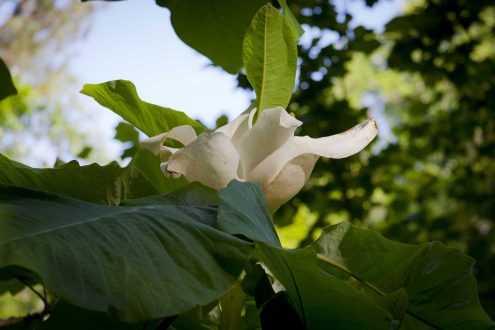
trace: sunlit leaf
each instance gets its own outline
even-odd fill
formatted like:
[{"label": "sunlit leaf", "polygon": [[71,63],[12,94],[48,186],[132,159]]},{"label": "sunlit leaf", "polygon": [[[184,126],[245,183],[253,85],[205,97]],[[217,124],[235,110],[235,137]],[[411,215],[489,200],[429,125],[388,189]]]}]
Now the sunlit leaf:
[{"label": "sunlit leaf", "polygon": [[170,130],[171,128],[182,125],[191,125],[198,133],[203,131],[203,126],[198,122],[188,117],[185,113],[155,105],[141,100],[138,95],[135,87],[132,82],[124,80],[116,80],[98,84],[85,84],[80,93],[93,97],[98,103],[114,112],[149,136],[153,136]]},{"label": "sunlit leaf", "polygon": [[278,0],[279,3],[283,10],[283,15],[286,17],[287,23],[292,31],[296,40],[300,40],[298,39],[304,34],[304,30],[302,28],[288,5],[286,0]]},{"label": "sunlit leaf", "polygon": [[136,153],[139,148],[140,143],[139,140],[139,133],[136,128],[132,125],[125,122],[120,122],[115,129],[116,133],[114,138],[120,141],[131,145],[126,148],[121,155],[121,159],[124,159],[128,157],[132,157]]},{"label": "sunlit leaf", "polygon": [[297,62],[297,53],[296,40],[292,31],[288,24],[286,19],[276,8],[268,4],[258,11],[251,24],[246,34],[243,45],[243,61],[247,76],[257,95],[257,107],[261,110],[278,106],[287,107],[294,87]]}]

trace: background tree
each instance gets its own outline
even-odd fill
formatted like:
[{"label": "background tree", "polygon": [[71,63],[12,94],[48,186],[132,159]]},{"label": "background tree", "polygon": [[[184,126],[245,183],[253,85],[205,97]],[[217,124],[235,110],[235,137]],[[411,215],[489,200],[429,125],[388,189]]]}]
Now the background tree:
[{"label": "background tree", "polygon": [[[36,152],[42,149],[52,151],[52,155],[64,158],[71,158],[78,154],[85,157],[89,150],[85,141],[88,136],[77,123],[81,120],[82,116],[91,117],[88,111],[84,112],[74,93],[68,93],[62,97],[59,92],[60,88],[75,91],[81,86],[70,73],[69,66],[70,60],[78,50],[79,44],[90,28],[95,7],[89,4],[83,6],[77,2],[61,0],[7,0],[0,3],[0,55],[9,67],[19,90],[19,95],[11,97],[0,104],[0,143],[5,154],[16,159],[39,165],[47,165],[54,160],[45,153]],[[103,148],[97,149],[93,156],[97,159],[106,159]],[[32,145],[43,146],[34,150]]]},{"label": "background tree", "polygon": [[[409,4],[406,13],[388,23],[384,32],[377,34],[361,26],[351,27],[351,13],[340,13],[334,2],[322,1],[292,1],[291,6],[299,21],[317,30],[309,46],[300,48],[301,66],[298,90],[292,99],[290,108],[304,123],[300,134],[323,136],[338,132],[369,115],[377,117],[382,133],[373,150],[339,161],[319,161],[307,188],[275,215],[280,227],[292,222],[292,227],[281,228],[281,232],[305,245],[316,237],[324,226],[345,220],[375,228],[389,238],[403,242],[417,243],[429,240],[439,240],[464,250],[476,260],[476,269],[482,303],[491,315],[495,315],[495,288],[492,275],[495,271],[494,237],[495,199],[495,137],[494,133],[495,122],[493,94],[495,87],[495,19],[495,7],[492,1],[418,1]],[[330,30],[338,35],[337,41],[321,48],[321,41]],[[371,105],[370,112],[364,109],[364,104]],[[376,1],[367,1],[372,6]]]}]

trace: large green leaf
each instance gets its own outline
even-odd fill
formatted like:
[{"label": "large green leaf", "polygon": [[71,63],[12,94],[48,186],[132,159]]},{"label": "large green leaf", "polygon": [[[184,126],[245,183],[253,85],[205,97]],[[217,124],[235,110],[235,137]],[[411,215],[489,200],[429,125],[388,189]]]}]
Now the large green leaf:
[{"label": "large green leaf", "polygon": [[234,180],[230,182],[227,188],[221,189],[219,195],[220,199],[220,203],[218,211],[218,227],[224,231],[233,234],[240,234],[252,240],[260,241],[275,246],[280,246],[280,242],[276,233],[264,195],[258,184],[250,183],[242,183]]},{"label": "large green leaf", "polygon": [[157,4],[168,8],[171,13],[171,21],[176,33],[182,41],[206,56],[215,64],[220,66],[230,73],[236,73],[242,68],[242,41],[251,21],[259,8],[266,4],[268,0],[156,0]]},{"label": "large green leaf", "polygon": [[122,188],[121,176],[125,170],[116,163],[111,163],[105,166],[101,166],[97,164],[93,164],[86,166],[81,166],[75,161],[53,168],[32,168],[23,164],[10,160],[6,157],[0,154],[0,184],[26,187],[58,193],[90,202],[114,205],[118,204],[122,198],[121,194]]},{"label": "large green leaf", "polygon": [[390,329],[394,318],[388,311],[374,303],[372,299],[361,293],[343,281],[319,269],[315,250],[311,247],[301,250],[284,250],[262,243],[258,243],[256,255],[270,270],[273,275],[278,279],[287,291],[293,305],[308,329]]},{"label": "large green leaf", "polygon": [[9,71],[6,65],[2,59],[1,57],[0,59],[0,101],[9,96],[17,94],[17,90],[14,85]]},{"label": "large green leaf", "polygon": [[258,109],[264,109],[279,106],[286,108],[290,100],[294,88],[297,63],[297,49],[295,35],[288,24],[286,19],[276,8],[268,4],[258,11],[251,24],[246,34],[243,45],[243,61],[247,76],[256,93]]},{"label": "large green leaf", "polygon": [[4,184],[37,189],[57,193],[90,202],[111,205],[118,205],[122,199],[133,198],[139,198],[166,192],[183,186],[187,183],[184,178],[178,180],[165,177],[161,172],[159,166],[160,162],[159,158],[148,151],[137,148],[137,152],[128,167],[122,168],[115,162],[102,166],[95,164],[81,166],[75,161],[51,168],[32,168],[19,162],[13,161],[0,154],[0,184]]},{"label": "large green leaf", "polygon": [[[358,228],[346,223],[341,223],[325,230],[314,246],[321,255],[346,268],[352,274],[374,286],[378,290],[367,290],[368,294],[378,297],[377,291],[395,296],[401,289],[406,291],[408,299],[407,315],[403,321],[403,326],[412,329],[495,329],[495,325],[480,306],[475,279],[472,273],[474,261],[457,249],[449,248],[437,242],[411,245],[389,241],[373,231]],[[405,299],[402,293],[399,299]]]},{"label": "large green leaf", "polygon": [[124,80],[116,80],[98,84],[85,84],[80,93],[93,97],[98,103],[114,112],[149,136],[157,135],[170,130],[171,128],[182,125],[190,125],[199,133],[203,131],[204,127],[198,122],[188,117],[185,113],[155,105],[141,100],[138,95],[135,87],[132,82]]},{"label": "large green leaf", "polygon": [[[191,199],[174,195],[164,195],[123,206],[108,206],[90,203],[49,193],[14,187],[0,187],[0,267],[16,265],[35,271],[52,293],[73,304],[91,310],[109,312],[126,321],[137,321],[179,314],[197,305],[203,305],[225,293],[238,277],[252,251],[252,244],[218,230],[210,225],[216,221],[216,208],[211,206],[186,205],[188,201],[198,201],[197,196]],[[182,190],[179,194],[188,195],[188,190]]]}]

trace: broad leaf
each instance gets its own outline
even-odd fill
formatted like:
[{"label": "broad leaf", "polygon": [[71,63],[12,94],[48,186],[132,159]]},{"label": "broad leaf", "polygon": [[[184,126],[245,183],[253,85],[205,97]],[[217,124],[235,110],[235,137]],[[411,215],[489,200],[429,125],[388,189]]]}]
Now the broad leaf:
[{"label": "broad leaf", "polygon": [[220,190],[220,203],[218,211],[218,227],[222,230],[231,234],[240,234],[252,240],[260,241],[275,246],[280,246],[280,242],[276,233],[264,195],[258,184],[250,183],[242,183],[234,180],[225,188]]},{"label": "broad leaf", "polygon": [[2,59],[1,57],[0,59],[0,101],[9,96],[17,94],[17,90],[13,84],[11,75],[6,65]]},{"label": "broad leaf", "polygon": [[[494,329],[495,325],[481,307],[477,294],[477,286],[471,270],[475,261],[457,249],[449,248],[437,242],[411,245],[389,241],[373,231],[358,228],[344,222],[326,229],[314,246],[320,254],[345,267],[353,274],[361,279],[370,283],[383,292],[393,296],[384,298],[369,290],[367,292],[375,297],[380,305],[384,306],[388,304],[399,315],[404,314],[399,311],[407,306],[407,315],[402,324],[410,329]],[[399,292],[404,289],[407,294]],[[403,301],[408,298],[408,304]]]},{"label": "broad leaf", "polygon": [[58,193],[90,202],[113,205],[118,204],[122,198],[121,194],[122,188],[121,176],[125,170],[116,163],[112,163],[105,166],[101,166],[97,164],[93,164],[86,166],[81,166],[75,161],[53,168],[32,168],[26,165],[10,160],[6,157],[0,154],[0,184],[26,187]]},{"label": "broad leaf", "polygon": [[124,80],[116,80],[98,84],[86,84],[81,91],[81,93],[92,97],[101,105],[111,110],[136,127],[149,136],[157,135],[170,130],[171,128],[182,125],[190,125],[199,133],[204,130],[203,126],[198,122],[188,117],[185,113],[155,105],[141,100],[138,95],[135,87],[132,82]]},{"label": "broad leaf", "polygon": [[390,329],[394,318],[388,311],[374,303],[372,299],[361,293],[343,281],[319,269],[315,250],[311,247],[301,250],[283,250],[258,242],[256,255],[270,270],[273,275],[279,280],[286,290],[295,309],[305,324],[307,329]]},{"label": "broad leaf", "polygon": [[177,198],[167,195],[140,201],[134,205],[116,207],[89,203],[49,193],[13,187],[1,187],[0,192],[0,268],[15,264],[38,273],[51,292],[72,304],[91,310],[109,312],[126,321],[138,321],[180,314],[198,305],[203,305],[215,299],[227,291],[239,275],[252,252],[252,244],[220,231],[208,224],[216,221],[216,208],[209,206],[186,206],[187,198],[180,198],[182,205],[174,205]]},{"label": "broad leaf", "polygon": [[[183,187],[179,188],[168,194],[157,195],[143,198],[125,200],[121,205],[126,206],[145,206],[150,204],[154,204],[178,206],[184,207],[189,206],[208,206],[210,211],[216,213],[216,208],[210,208],[219,204],[218,192],[197,182],[193,182]],[[204,217],[202,218],[198,217],[197,221],[202,221],[211,225],[215,225],[217,220],[216,217]],[[201,209],[201,213],[207,210],[205,209]]]},{"label": "broad leaf", "polygon": [[168,8],[171,13],[171,21],[175,31],[180,39],[194,49],[211,59],[213,63],[220,66],[230,73],[236,73],[242,68],[242,41],[251,21],[259,8],[266,4],[267,0],[156,0],[157,4]]},{"label": "broad leaf", "polygon": [[247,76],[256,93],[258,109],[262,110],[279,106],[286,108],[291,97],[294,88],[297,63],[297,53],[296,40],[292,31],[288,24],[286,19],[276,8],[268,4],[258,11],[251,24],[246,34],[243,45],[243,61]]}]

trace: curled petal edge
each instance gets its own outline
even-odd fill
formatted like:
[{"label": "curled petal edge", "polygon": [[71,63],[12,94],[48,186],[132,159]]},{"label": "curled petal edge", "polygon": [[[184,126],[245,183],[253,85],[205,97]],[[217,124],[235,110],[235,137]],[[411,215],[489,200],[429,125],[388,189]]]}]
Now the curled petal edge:
[{"label": "curled petal edge", "polygon": [[246,181],[252,181],[259,182],[264,185],[272,181],[284,167],[288,163],[293,159],[301,155],[308,154],[312,154],[329,158],[344,158],[355,154],[363,149],[374,139],[378,132],[376,123],[373,119],[369,119],[342,133],[315,139],[308,136],[300,137],[296,137],[292,136],[285,144],[266,158],[254,168],[245,178]]},{"label": "curled petal edge", "polygon": [[285,144],[287,140],[293,137],[295,130],[303,123],[287,113],[285,109],[281,107],[275,107],[277,108],[267,109],[262,112],[259,118],[249,131],[247,131],[240,142],[239,152],[241,161],[238,173],[239,177],[244,177],[260,162]]},{"label": "curled petal edge", "polygon": [[254,116],[256,112],[256,107],[248,113],[240,115],[233,121],[217,129],[216,132],[220,132],[224,134],[231,140],[235,147],[239,150],[239,147],[241,139],[246,133],[248,131],[252,128],[252,123]]},{"label": "curled petal edge", "polygon": [[166,139],[172,139],[177,141],[186,146],[192,143],[197,137],[195,130],[189,125],[181,125],[173,128],[169,131],[152,137],[142,141],[142,147],[152,152],[153,154],[158,155],[162,151],[173,153],[179,149],[162,146]]}]

